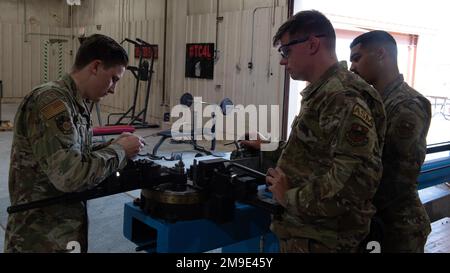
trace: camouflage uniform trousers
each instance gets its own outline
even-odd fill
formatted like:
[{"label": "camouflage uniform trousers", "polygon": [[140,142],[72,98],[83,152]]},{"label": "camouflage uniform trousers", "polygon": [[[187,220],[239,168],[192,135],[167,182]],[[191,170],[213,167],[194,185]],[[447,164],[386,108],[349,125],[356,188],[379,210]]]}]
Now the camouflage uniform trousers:
[{"label": "camouflage uniform trousers", "polygon": [[405,202],[399,206],[409,209],[393,209],[381,215],[384,223],[384,231],[381,240],[381,252],[386,253],[423,253],[427,238],[431,231],[431,227],[429,224],[429,218],[424,208],[422,207],[413,207],[414,202]]},{"label": "camouflage uniform trousers", "polygon": [[427,240],[428,232],[424,231],[417,231],[413,233],[395,232],[388,232],[384,234],[383,242],[381,244],[381,251],[384,253],[424,253],[424,247]]},{"label": "camouflage uniform trousers", "polygon": [[[285,239],[279,239],[280,249],[280,253],[337,253],[338,251],[330,248],[319,242],[313,239],[303,238],[289,238]],[[358,247],[354,249],[349,249],[343,252],[354,253],[358,252]]]}]

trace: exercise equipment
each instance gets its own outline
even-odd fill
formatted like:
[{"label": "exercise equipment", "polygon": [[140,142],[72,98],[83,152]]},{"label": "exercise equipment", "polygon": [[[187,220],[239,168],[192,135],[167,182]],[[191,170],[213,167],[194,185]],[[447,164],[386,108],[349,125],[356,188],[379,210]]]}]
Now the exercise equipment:
[{"label": "exercise equipment", "polygon": [[[222,157],[225,155],[223,153],[215,152],[216,143],[215,130],[215,123],[211,128],[212,139],[211,142],[211,146],[209,150],[203,147],[198,144],[195,138],[195,119],[194,115],[191,115],[191,129],[189,142],[193,147],[194,149],[207,155],[212,155],[218,157]],[[171,130],[165,130],[157,133],[157,135],[162,137],[154,147],[150,158],[157,159],[162,158],[156,155],[159,148],[166,139],[173,137]],[[193,96],[189,92],[185,92],[180,98],[180,104],[190,108],[193,104],[194,100]],[[223,115],[229,114],[227,110],[234,104],[229,98],[224,98],[219,104]],[[202,104],[212,104],[210,103],[201,101]],[[212,118],[215,119],[215,113],[212,113]],[[182,137],[182,134],[178,135]]]},{"label": "exercise equipment", "polygon": [[[189,92],[185,92],[180,98],[180,104],[189,107],[191,107],[194,100],[193,96]],[[227,107],[229,106],[233,106],[233,102],[229,98],[225,98],[219,103],[219,107],[221,108],[223,115],[225,115],[229,112],[227,112]],[[212,104],[207,102],[202,101],[199,103],[204,104]]]},{"label": "exercise equipment", "polygon": [[115,135],[120,134],[126,132],[132,133],[136,130],[133,126],[127,125],[115,125],[103,126],[100,112],[100,108],[98,102],[92,102],[90,106],[90,112],[92,113],[93,108],[95,105],[97,114],[98,122],[99,126],[94,127],[93,130],[93,136],[101,136],[103,142],[107,142],[105,136],[108,135]]},{"label": "exercise equipment", "polygon": [[[130,108],[125,113],[112,113],[108,116],[107,125],[131,125],[137,128],[159,128],[159,125],[155,124],[149,124],[146,120],[152,80],[155,55],[154,46],[138,38],[134,40],[127,38],[120,43],[127,42],[133,44],[139,53],[139,59],[138,66],[127,66],[127,68],[134,76],[136,81],[134,93],[133,102]],[[147,82],[144,104],[143,108],[139,112],[137,108],[137,100],[139,92],[140,81]],[[143,47],[152,47],[150,61],[144,60]],[[113,124],[111,124],[110,119],[113,116],[119,116],[118,120]],[[128,123],[123,123],[123,119],[129,119]]]},{"label": "exercise equipment", "polygon": [[127,125],[115,125],[111,126],[102,126],[93,128],[93,135],[96,136],[100,136],[111,135],[120,134],[126,132],[132,133],[135,132],[135,128],[131,126]]}]

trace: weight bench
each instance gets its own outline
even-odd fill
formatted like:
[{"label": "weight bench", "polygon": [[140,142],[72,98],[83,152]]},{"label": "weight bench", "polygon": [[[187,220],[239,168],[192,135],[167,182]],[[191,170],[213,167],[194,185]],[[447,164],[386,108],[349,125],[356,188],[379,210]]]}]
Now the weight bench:
[{"label": "weight bench", "polygon": [[[191,125],[193,127],[191,132],[187,135],[184,136],[190,137],[190,140],[195,151],[196,150],[202,152],[208,155],[222,156],[222,154],[214,152],[216,146],[215,129],[215,124],[211,129],[211,131],[213,138],[211,142],[211,146],[210,150],[206,150],[206,149],[198,145],[196,140],[194,138],[195,133],[194,132],[194,116],[192,116]],[[157,152],[159,148],[166,139],[172,138],[172,134],[171,130],[165,130],[157,133],[157,136],[161,136],[158,142],[154,147],[152,153],[153,157],[157,158]],[[191,93],[186,92],[181,96],[180,100],[180,104],[190,108],[194,102],[194,98]],[[226,98],[221,101],[219,105],[223,115],[227,114],[229,109],[233,104],[229,98]],[[215,115],[211,116],[214,118]],[[204,101],[200,103],[205,103]],[[182,136],[182,133],[179,134]]]},{"label": "weight bench", "polygon": [[120,134],[124,132],[128,132],[131,133],[135,132],[136,129],[132,126],[128,125],[114,125],[112,126],[102,126],[94,127],[93,130],[93,136],[100,136],[109,135]]},{"label": "weight bench", "polygon": [[100,109],[98,103],[93,102],[91,105],[90,109],[91,113],[95,104],[99,126],[93,128],[93,136],[102,136],[103,142],[107,141],[106,140],[104,136],[107,135],[111,135],[120,134],[124,132],[128,132],[131,133],[135,132],[136,128],[130,125],[118,125],[106,126],[102,126],[102,121],[100,115]]}]

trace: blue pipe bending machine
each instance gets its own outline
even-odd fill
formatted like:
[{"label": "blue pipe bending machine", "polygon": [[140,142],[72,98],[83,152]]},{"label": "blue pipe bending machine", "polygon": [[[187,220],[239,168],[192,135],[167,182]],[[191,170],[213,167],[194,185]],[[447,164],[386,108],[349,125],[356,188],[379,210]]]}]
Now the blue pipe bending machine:
[{"label": "blue pipe bending machine", "polygon": [[[215,159],[195,162],[185,174],[183,162],[179,162],[173,169],[171,173],[177,173],[179,180],[173,180],[169,183],[160,184],[152,189],[142,189],[141,197],[130,203],[126,203],[124,209],[124,236],[137,245],[136,251],[143,251],[161,253],[197,253],[218,250],[223,253],[241,253],[278,252],[278,242],[274,234],[269,229],[272,215],[282,212],[282,207],[275,203],[265,188],[265,173],[258,171],[254,163],[259,161],[255,158],[248,158],[245,164],[235,160]],[[418,179],[418,188],[421,189],[450,181],[450,143],[442,143],[427,147],[427,156],[440,152],[447,155],[431,160],[427,160],[422,167],[421,173]],[[190,180],[191,184],[186,182]]]},{"label": "blue pipe bending machine", "polygon": [[282,212],[282,207],[273,200],[265,185],[265,174],[253,168],[247,167],[259,161],[254,158],[246,158],[239,160],[228,160],[221,158],[216,158],[196,161],[186,173],[183,161],[179,161],[176,165],[168,170],[170,182],[166,183],[161,183],[151,188],[142,189],[140,197],[133,202],[125,204],[124,223],[124,236],[138,245],[137,251],[142,250],[161,253],[202,252],[221,248],[221,252],[248,252],[253,249],[258,252],[277,252],[278,248],[276,239],[269,229],[272,214],[278,214]]}]

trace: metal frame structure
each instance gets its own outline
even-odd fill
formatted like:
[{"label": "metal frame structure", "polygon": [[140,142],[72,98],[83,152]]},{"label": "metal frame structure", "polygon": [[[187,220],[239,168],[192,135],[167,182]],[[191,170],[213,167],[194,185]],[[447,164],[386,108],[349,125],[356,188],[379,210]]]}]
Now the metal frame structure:
[{"label": "metal frame structure", "polygon": [[[138,49],[139,53],[139,61],[137,67],[132,66],[128,66],[127,70],[131,71],[136,80],[136,83],[134,92],[133,103],[127,111],[123,113],[112,113],[108,115],[107,125],[131,125],[137,128],[158,128],[159,125],[147,123],[146,118],[148,107],[148,103],[149,99],[153,73],[155,55],[155,51],[152,45],[136,37],[136,41],[126,38],[122,43],[125,41],[132,44]],[[137,100],[139,91],[140,81],[147,81],[146,91],[144,104],[143,109],[136,114],[137,110],[136,108],[137,104]],[[152,48],[151,53],[151,58],[150,64],[144,59],[143,54],[143,47],[148,47]],[[119,115],[119,119],[113,124],[110,123],[110,117]],[[122,120],[126,118],[130,119],[128,123],[122,123]]]}]

